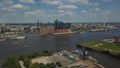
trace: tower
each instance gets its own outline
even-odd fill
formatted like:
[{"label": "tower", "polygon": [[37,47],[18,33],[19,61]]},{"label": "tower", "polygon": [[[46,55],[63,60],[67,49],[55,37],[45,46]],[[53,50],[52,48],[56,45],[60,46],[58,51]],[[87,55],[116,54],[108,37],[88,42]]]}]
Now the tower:
[{"label": "tower", "polygon": [[39,26],[40,25],[39,20],[38,18],[37,22],[37,26]]}]

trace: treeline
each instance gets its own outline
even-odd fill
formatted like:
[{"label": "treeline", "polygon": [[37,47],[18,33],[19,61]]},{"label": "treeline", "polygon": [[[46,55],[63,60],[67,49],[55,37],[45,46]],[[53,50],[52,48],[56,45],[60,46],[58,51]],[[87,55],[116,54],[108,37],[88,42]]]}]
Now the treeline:
[{"label": "treeline", "polygon": [[38,53],[39,52],[37,52],[33,54],[24,55],[20,55],[19,58],[20,60],[24,60],[26,58],[32,59],[38,57],[45,56],[49,56],[53,55],[53,53],[55,52],[51,51],[44,50]]},{"label": "treeline", "polygon": [[62,66],[60,62],[52,63],[48,64],[50,63],[46,64],[40,63],[33,63],[32,64],[31,59],[38,57],[45,56],[49,56],[53,55],[54,52],[52,51],[48,51],[44,50],[38,53],[31,54],[27,55],[22,55],[8,58],[2,65],[2,68],[21,68],[21,67],[19,62],[22,61],[23,61],[25,67],[28,68],[55,68],[57,67],[55,66],[60,67]]}]

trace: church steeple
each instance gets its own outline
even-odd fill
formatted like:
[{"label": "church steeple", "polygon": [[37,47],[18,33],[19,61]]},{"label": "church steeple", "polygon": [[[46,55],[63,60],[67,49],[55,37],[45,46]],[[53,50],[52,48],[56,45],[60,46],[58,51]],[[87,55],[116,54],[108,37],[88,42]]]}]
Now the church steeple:
[{"label": "church steeple", "polygon": [[37,26],[39,26],[40,23],[38,18],[37,22]]}]

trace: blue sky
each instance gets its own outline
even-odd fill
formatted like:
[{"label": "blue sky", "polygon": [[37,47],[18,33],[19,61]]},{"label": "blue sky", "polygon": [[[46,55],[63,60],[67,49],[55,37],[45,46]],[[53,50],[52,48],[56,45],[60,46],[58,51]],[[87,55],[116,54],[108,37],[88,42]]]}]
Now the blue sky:
[{"label": "blue sky", "polygon": [[120,4],[120,0],[0,0],[0,23],[27,23],[31,22],[35,23],[39,18],[41,21],[42,22],[52,22],[56,19],[61,20],[67,22],[120,22],[120,7],[119,9]]}]

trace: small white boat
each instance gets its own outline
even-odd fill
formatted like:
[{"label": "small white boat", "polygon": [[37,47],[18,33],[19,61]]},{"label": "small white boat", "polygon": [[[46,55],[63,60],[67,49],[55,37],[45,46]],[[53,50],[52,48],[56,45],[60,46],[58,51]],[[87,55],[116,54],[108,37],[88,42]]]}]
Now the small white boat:
[{"label": "small white boat", "polygon": [[0,41],[5,41],[7,39],[0,39]]},{"label": "small white boat", "polygon": [[17,36],[19,37],[14,37],[17,39],[25,39],[25,36]]},{"label": "small white boat", "polygon": [[18,44],[18,42],[14,42],[14,44]]},{"label": "small white boat", "polygon": [[87,31],[82,31],[84,32],[79,32],[81,33],[85,33]]},{"label": "small white boat", "polygon": [[25,45],[26,49],[28,46],[29,45]]}]

